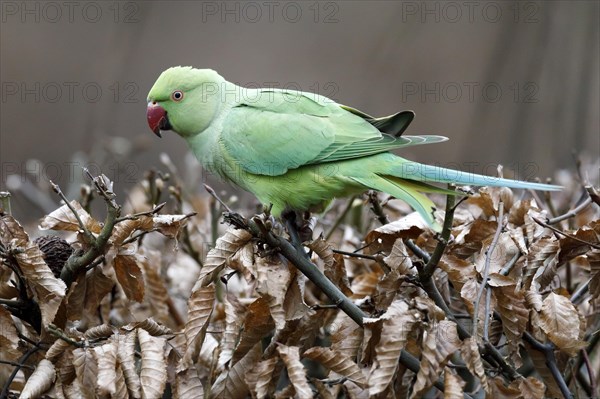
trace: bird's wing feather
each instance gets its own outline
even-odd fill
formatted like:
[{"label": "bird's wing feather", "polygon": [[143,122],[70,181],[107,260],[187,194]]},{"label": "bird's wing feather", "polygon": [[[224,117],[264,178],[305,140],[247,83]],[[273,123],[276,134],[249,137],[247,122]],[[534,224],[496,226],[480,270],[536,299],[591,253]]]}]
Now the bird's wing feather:
[{"label": "bird's wing feather", "polygon": [[408,146],[440,142],[447,139],[441,136],[407,136],[397,138],[381,132],[369,122],[354,113],[350,112],[333,101],[314,94],[295,91],[274,89],[262,90],[247,93],[248,99],[233,107],[223,122],[223,127],[220,142],[227,154],[247,171],[257,174],[275,176],[285,174],[288,170],[307,165],[358,158]]}]

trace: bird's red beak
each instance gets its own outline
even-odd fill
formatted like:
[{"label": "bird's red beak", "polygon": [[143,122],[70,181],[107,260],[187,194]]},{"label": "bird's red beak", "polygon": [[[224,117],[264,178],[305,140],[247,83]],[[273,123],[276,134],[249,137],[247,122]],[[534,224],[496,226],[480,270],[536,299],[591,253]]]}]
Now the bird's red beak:
[{"label": "bird's red beak", "polygon": [[159,105],[155,102],[149,102],[147,108],[147,118],[148,124],[150,128],[158,137],[162,137],[160,131],[169,125],[166,111]]}]

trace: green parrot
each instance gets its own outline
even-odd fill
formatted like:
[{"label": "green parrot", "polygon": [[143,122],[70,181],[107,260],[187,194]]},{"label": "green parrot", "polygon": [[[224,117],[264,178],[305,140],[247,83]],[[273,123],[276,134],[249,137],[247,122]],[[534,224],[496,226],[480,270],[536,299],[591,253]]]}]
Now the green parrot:
[{"label": "green parrot", "polygon": [[214,70],[188,67],[171,67],[161,74],[148,94],[147,120],[152,131],[160,137],[162,130],[172,130],[184,138],[204,168],[252,193],[278,217],[285,211],[322,210],[333,198],[358,194],[370,189],[384,192],[405,201],[433,227],[440,229],[434,218],[435,204],[423,193],[456,193],[429,183],[452,183],[458,185],[493,186],[552,191],[561,190],[560,186],[518,181],[469,173],[417,163],[394,155],[390,151],[410,146],[442,142],[448,139],[442,136],[401,136],[414,117],[413,111],[404,111],[387,117],[377,118],[317,94],[292,90],[271,88],[244,88],[227,81]]}]

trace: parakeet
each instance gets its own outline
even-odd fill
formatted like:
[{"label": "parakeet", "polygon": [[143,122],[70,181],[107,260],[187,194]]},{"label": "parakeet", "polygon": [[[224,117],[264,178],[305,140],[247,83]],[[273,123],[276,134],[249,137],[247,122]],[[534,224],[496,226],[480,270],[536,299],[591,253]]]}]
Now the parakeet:
[{"label": "parakeet", "polygon": [[161,130],[172,130],[185,139],[195,155],[206,169],[252,193],[277,216],[288,210],[304,211],[321,209],[334,198],[358,194],[371,189],[387,193],[406,202],[432,226],[439,226],[434,219],[435,204],[423,193],[455,193],[429,183],[452,183],[458,185],[493,186],[552,191],[561,190],[559,186],[490,177],[422,164],[399,157],[390,151],[410,146],[443,142],[447,137],[434,135],[402,136],[415,115],[409,110],[386,117],[377,118],[314,93],[274,88],[246,88],[227,81],[214,70],[188,67],[171,67],[160,75],[148,94],[147,121],[153,132],[161,137]]}]

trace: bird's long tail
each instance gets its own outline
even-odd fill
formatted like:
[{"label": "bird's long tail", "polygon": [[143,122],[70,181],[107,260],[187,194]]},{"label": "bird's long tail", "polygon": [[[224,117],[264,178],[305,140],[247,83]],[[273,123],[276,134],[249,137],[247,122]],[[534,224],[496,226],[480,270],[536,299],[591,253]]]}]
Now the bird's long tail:
[{"label": "bird's long tail", "polygon": [[402,162],[396,163],[391,169],[391,175],[404,179],[415,180],[421,182],[451,183],[457,185],[491,186],[548,191],[560,191],[563,187],[555,185],[520,181],[496,177],[486,176],[423,164],[403,159]]},{"label": "bird's long tail", "polygon": [[434,229],[439,231],[440,226],[434,218],[435,205],[424,193],[461,194],[461,193],[434,186],[427,182],[442,183],[451,183],[457,185],[492,186],[551,191],[562,190],[561,186],[527,182],[480,175],[433,166],[421,164],[403,159],[403,163],[396,163],[387,173],[374,173],[366,177],[351,178],[358,183],[369,188],[387,193],[406,202],[422,216]]}]

